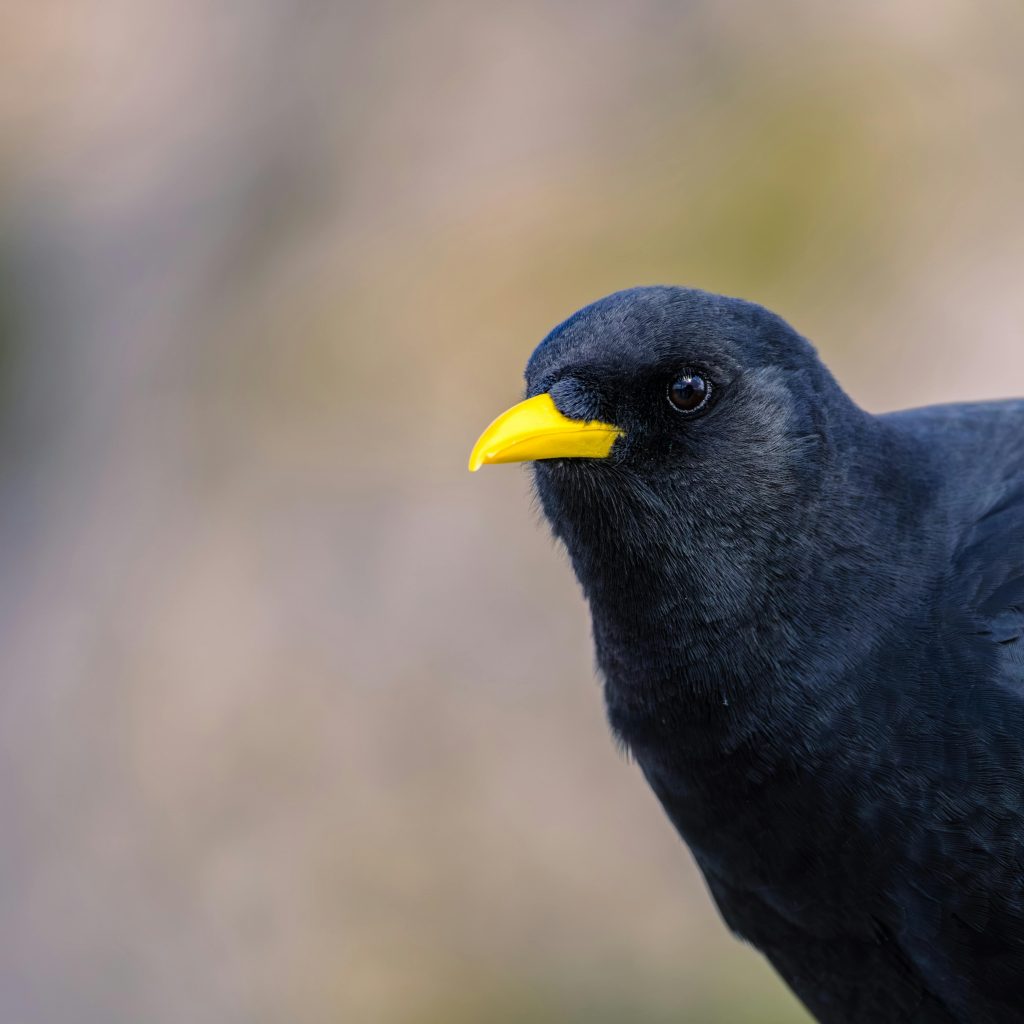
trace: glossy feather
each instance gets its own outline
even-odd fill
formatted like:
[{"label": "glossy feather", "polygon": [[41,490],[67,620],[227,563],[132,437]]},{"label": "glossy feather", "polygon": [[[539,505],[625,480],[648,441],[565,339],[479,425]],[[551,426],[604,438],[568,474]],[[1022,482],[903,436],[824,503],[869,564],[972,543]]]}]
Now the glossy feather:
[{"label": "glossy feather", "polygon": [[[596,651],[613,729],[632,752],[676,828],[689,845],[728,926],[762,950],[822,1022],[1004,1022],[1024,1020],[1024,402],[939,407],[875,417],[850,402],[807,343],[778,317],[752,304],[686,289],[652,288],[619,293],[575,314],[539,345],[527,369],[527,395],[549,391],[565,416],[599,417],[627,431],[608,460],[552,460],[536,464],[537,494],[590,602]],[[696,366],[715,383],[714,403],[696,419],[677,418],[664,398],[673,374]]]}]

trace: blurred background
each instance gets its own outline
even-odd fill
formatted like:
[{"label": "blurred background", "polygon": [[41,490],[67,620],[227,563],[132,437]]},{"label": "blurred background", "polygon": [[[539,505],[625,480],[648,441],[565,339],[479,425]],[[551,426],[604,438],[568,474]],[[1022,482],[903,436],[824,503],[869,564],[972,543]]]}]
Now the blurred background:
[{"label": "blurred background", "polygon": [[639,775],[610,740],[592,668],[587,617],[569,570],[532,508],[527,475],[515,466],[466,473],[468,448],[488,419],[518,398],[526,355],[553,324],[602,293],[639,283],[687,283],[767,303],[811,338],[856,399],[871,409],[1024,393],[1024,63],[1024,9],[1008,0],[838,4],[703,2],[461,4],[159,0],[7,0],[0,16],[0,1019],[12,1022],[460,1024],[464,1022],[796,1022],[806,1019],[771,971],[721,926],[692,864]]}]

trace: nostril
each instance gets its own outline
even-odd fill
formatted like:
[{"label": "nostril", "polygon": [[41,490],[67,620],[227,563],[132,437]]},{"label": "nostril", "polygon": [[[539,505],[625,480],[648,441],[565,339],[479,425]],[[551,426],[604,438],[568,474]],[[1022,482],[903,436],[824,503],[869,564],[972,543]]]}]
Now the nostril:
[{"label": "nostril", "polygon": [[562,414],[568,418],[586,421],[600,419],[599,396],[576,378],[568,377],[558,381],[548,390],[555,405]]}]

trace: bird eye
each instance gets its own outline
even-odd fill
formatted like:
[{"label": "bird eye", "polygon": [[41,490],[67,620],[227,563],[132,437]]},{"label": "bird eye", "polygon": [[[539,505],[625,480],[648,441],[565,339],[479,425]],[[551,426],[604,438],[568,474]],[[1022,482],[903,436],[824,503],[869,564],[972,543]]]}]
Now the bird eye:
[{"label": "bird eye", "polygon": [[668,390],[668,398],[673,407],[680,412],[692,414],[703,408],[707,403],[711,394],[711,383],[699,373],[694,371],[686,371],[670,384]]}]

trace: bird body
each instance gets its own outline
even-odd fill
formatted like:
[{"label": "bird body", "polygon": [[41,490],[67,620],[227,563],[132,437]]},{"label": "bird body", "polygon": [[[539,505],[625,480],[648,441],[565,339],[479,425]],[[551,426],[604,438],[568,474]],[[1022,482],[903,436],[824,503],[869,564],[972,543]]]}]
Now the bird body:
[{"label": "bird body", "polygon": [[618,293],[577,313],[542,341],[527,367],[527,401],[549,396],[560,422],[616,431],[607,456],[546,453],[534,466],[539,499],[589,602],[609,719],[692,852],[727,925],[763,952],[810,1010],[823,1022],[1006,1022],[1024,1019],[1024,401],[945,406],[874,417],[849,400],[805,340],[774,314],[752,304],[688,289],[647,288]]}]

